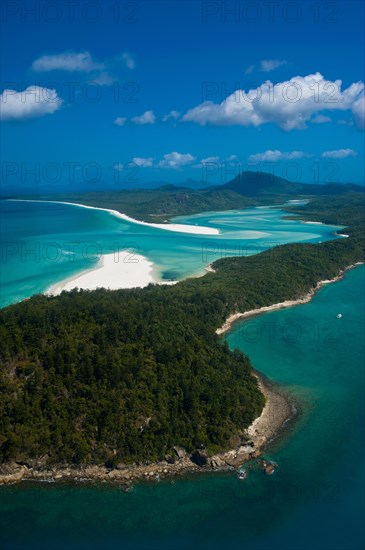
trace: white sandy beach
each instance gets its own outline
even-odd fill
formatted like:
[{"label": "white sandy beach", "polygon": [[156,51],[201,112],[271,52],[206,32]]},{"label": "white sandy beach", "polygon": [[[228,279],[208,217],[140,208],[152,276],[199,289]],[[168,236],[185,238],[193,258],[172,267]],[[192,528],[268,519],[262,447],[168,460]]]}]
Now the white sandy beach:
[{"label": "white sandy beach", "polygon": [[8,201],[23,202],[38,202],[52,204],[61,204],[96,210],[106,211],[119,218],[132,223],[151,227],[169,231],[205,235],[217,235],[221,232],[216,228],[194,225],[168,223],[164,224],[154,223],[150,223],[138,220],[119,212],[115,210],[91,206],[64,201],[51,201],[35,200],[7,199]]},{"label": "white sandy beach", "polygon": [[117,254],[112,253],[101,256],[97,266],[53,285],[45,293],[49,295],[58,295],[64,290],[69,291],[75,288],[94,290],[101,287],[113,290],[123,288],[129,288],[142,287],[146,286],[150,283],[156,283],[160,282],[154,272],[154,264],[142,255],[134,254],[131,256],[129,252],[125,250],[125,254],[121,253]]}]

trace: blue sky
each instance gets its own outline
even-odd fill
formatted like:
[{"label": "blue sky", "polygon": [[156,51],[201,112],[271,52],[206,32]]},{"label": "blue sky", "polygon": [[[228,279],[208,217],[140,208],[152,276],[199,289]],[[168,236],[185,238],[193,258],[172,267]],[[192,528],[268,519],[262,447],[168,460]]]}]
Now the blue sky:
[{"label": "blue sky", "polygon": [[[189,178],[210,183],[223,183],[243,169],[270,171],[295,181],[309,182],[350,181],[364,184],[364,72],[363,41],[364,4],[360,1],[334,2],[170,2],[66,2],[11,2],[2,4],[2,85],[1,110],[2,178],[3,192],[71,189],[85,189],[138,187],[147,183],[180,183]],[[27,11],[35,5],[36,14]]]}]

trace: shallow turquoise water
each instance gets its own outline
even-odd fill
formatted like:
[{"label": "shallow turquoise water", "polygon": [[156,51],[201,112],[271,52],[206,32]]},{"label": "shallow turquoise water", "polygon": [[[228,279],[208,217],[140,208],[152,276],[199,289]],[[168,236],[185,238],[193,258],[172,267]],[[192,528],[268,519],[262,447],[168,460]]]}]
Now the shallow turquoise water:
[{"label": "shallow turquoise water", "polygon": [[[343,280],[322,288],[310,303],[285,310],[273,312],[238,323],[227,337],[230,347],[239,347],[250,356],[255,367],[294,395],[300,407],[300,419],[266,450],[266,455],[276,460],[280,466],[270,478],[252,467],[246,480],[242,483],[232,474],[216,473],[192,476],[170,482],[140,484],[130,494],[104,485],[74,486],[30,483],[0,488],[0,541],[5,549],[27,548],[42,549],[64,548],[175,549],[308,550],[361,550],[364,546],[364,471],[363,467],[364,447],[364,281],[365,267],[361,266],[346,274]],[[340,320],[335,316],[340,312],[344,315]]]},{"label": "shallow turquoise water", "polygon": [[[105,486],[76,486],[41,484],[25,484],[0,489],[0,539],[6,548],[102,548],[183,548],[187,547],[261,549],[356,549],[362,547],[363,535],[360,518],[364,508],[363,491],[363,344],[364,319],[362,315],[364,267],[349,272],[343,281],[323,288],[309,304],[264,315],[236,325],[227,338],[231,347],[239,347],[250,356],[255,367],[285,387],[300,403],[300,420],[267,451],[281,464],[272,479],[253,469],[244,484],[230,474],[210,474],[151,485],[138,485],[131,494]],[[155,262],[163,278],[178,278],[203,272],[205,266],[219,257],[254,253],[283,242],[317,241],[333,238],[334,227],[305,224],[280,219],[283,213],[278,209],[262,208],[222,213],[215,212],[176,218],[177,222],[218,227],[223,234],[216,237],[167,232],[123,221],[105,212],[60,205],[2,202],[2,237],[1,304],[5,305],[44,290],[54,283],[95,264],[99,255],[128,247]],[[338,311],[343,314],[342,320],[335,317]]]},{"label": "shallow turquoise water", "polygon": [[215,212],[176,218],[176,222],[219,228],[221,235],[198,235],[172,232],[128,222],[104,211],[82,208],[64,204],[0,201],[1,214],[0,219],[2,240],[0,282],[0,308],[37,293],[46,291],[50,286],[80,272],[95,266],[101,254],[125,250],[144,255],[155,264],[160,277],[164,280],[177,279],[204,273],[204,268],[214,260],[227,256],[253,254],[279,244],[291,242],[316,242],[335,238],[333,233],[340,226],[328,226],[312,224],[304,224],[299,221],[282,220],[284,213],[279,209],[263,207],[226,212]]}]

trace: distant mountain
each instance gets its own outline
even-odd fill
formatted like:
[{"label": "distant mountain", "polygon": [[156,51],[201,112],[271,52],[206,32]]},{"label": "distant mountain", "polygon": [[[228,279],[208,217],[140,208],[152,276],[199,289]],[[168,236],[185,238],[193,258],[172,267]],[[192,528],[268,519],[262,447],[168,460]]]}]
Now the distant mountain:
[{"label": "distant mountain", "polygon": [[282,204],[292,197],[315,196],[337,196],[351,192],[364,192],[364,187],[351,184],[332,184],[322,185],[294,183],[280,177],[273,176],[267,173],[244,172],[224,185],[215,185],[201,189],[193,189],[182,186],[166,184],[154,189],[108,190],[86,193],[44,194],[40,193],[32,197],[36,200],[55,200],[73,202],[120,211],[140,220],[158,222],[169,220],[174,216],[187,215],[210,211],[220,211],[243,208],[252,206]]},{"label": "distant mountain", "polygon": [[305,195],[335,195],[353,191],[354,192],[363,192],[364,188],[358,185],[352,184],[333,183],[327,184],[308,184],[292,182],[284,178],[267,173],[259,173],[251,171],[243,172],[224,185],[217,187],[221,190],[230,190],[245,196],[255,196],[264,194]]}]

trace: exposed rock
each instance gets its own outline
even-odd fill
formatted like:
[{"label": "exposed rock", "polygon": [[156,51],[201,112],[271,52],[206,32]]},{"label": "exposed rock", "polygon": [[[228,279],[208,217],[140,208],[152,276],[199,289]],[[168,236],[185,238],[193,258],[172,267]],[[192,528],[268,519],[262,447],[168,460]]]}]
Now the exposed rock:
[{"label": "exposed rock", "polygon": [[234,451],[229,451],[222,455],[222,457],[227,465],[231,466],[235,468],[243,464],[250,457],[250,453],[251,447],[243,446]]},{"label": "exposed rock", "polygon": [[10,462],[12,463],[6,463],[0,464],[0,475],[9,475],[14,473],[14,471],[21,467],[20,466],[20,465],[14,462]]},{"label": "exposed rock", "polygon": [[43,467],[45,467],[48,459],[48,455],[44,455],[44,456],[32,459],[33,458],[30,458],[25,461],[18,462],[19,465],[25,466],[29,469],[40,469]]},{"label": "exposed rock", "polygon": [[9,484],[21,481],[21,480],[24,476],[26,469],[24,466],[21,466],[16,472],[0,475],[0,485],[5,484]]},{"label": "exposed rock", "polygon": [[273,461],[269,461],[263,460],[262,463],[262,467],[264,471],[267,475],[272,475],[277,467],[278,465],[277,463]]},{"label": "exposed rock", "polygon": [[190,457],[190,459],[193,463],[198,465],[199,466],[206,466],[208,462],[208,457],[205,451],[199,450],[195,450]]},{"label": "exposed rock", "polygon": [[172,448],[176,454],[176,456],[180,459],[186,457],[186,451],[183,449],[179,447],[176,446]]},{"label": "exposed rock", "polygon": [[251,453],[250,454],[251,458],[255,459],[256,458],[260,457],[261,453],[259,450],[256,450]]},{"label": "exposed rock", "polygon": [[209,463],[212,468],[220,468],[226,466],[226,462],[219,456],[214,456],[210,458]]}]

